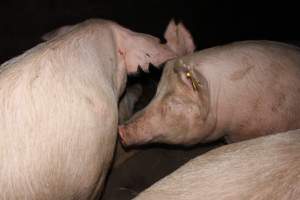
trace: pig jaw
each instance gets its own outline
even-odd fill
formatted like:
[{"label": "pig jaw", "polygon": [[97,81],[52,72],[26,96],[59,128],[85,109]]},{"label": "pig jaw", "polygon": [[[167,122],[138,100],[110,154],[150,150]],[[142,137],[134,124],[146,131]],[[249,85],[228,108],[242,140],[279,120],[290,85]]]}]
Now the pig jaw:
[{"label": "pig jaw", "polygon": [[[139,145],[156,142],[161,143],[173,144],[192,145],[199,142],[205,138],[209,132],[208,128],[210,129],[212,127],[205,127],[210,124],[206,121],[199,119],[198,112],[186,113],[185,110],[197,110],[197,106],[193,105],[184,105],[180,109],[179,107],[175,108],[176,112],[168,111],[168,108],[174,107],[174,105],[160,106],[165,103],[160,102],[156,102],[151,104],[143,110],[137,113],[127,122],[123,125],[119,125],[119,135],[124,146]],[[180,113],[177,112],[179,109]]]},{"label": "pig jaw", "polygon": [[[193,145],[197,143],[205,140],[209,132],[205,124],[201,123],[196,127],[191,127],[188,125],[183,128],[177,128],[175,123],[171,124],[166,123],[161,119],[156,120],[155,124],[151,123],[151,119],[145,120],[143,116],[142,117],[132,121],[130,123],[119,126],[119,134],[121,141],[124,146],[141,145],[151,143],[155,143],[178,144],[188,146]],[[195,126],[195,124],[192,125]]]}]

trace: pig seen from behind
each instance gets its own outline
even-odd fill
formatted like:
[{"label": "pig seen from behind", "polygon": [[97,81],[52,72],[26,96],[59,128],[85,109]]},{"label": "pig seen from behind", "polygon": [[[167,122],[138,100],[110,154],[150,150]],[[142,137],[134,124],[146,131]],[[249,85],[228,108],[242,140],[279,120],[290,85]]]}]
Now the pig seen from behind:
[{"label": "pig seen from behind", "polygon": [[68,26],[47,34],[44,38],[48,41],[1,65],[0,72],[0,176],[0,199],[10,200],[21,199],[27,200],[50,199],[64,200],[95,199],[99,195],[115,149],[118,121],[118,99],[124,91],[127,74],[136,72],[138,66],[147,71],[149,63],[158,65],[176,56],[184,54],[193,50],[193,43],[190,35],[182,24],[176,25],[171,21],[166,33],[176,29],[177,36],[166,38],[169,44],[161,44],[158,39],[149,35],[133,32],[111,21],[96,19],[92,19],[73,26]]}]

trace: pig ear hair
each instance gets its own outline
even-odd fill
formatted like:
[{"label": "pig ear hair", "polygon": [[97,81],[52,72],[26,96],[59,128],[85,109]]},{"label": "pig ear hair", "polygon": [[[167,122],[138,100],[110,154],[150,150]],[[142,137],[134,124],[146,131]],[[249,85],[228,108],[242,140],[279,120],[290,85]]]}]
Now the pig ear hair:
[{"label": "pig ear hair", "polygon": [[71,31],[72,30],[74,26],[70,25],[66,25],[68,26],[63,26],[59,28],[45,34],[40,38],[44,41],[47,41],[57,37]]}]

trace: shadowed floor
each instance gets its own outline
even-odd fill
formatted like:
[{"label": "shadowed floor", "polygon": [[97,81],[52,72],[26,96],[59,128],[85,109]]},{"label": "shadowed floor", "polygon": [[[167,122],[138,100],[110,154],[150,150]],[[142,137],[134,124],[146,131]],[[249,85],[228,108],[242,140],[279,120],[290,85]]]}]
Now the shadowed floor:
[{"label": "shadowed floor", "polygon": [[189,149],[170,147],[166,146],[162,147],[150,147],[142,150],[137,153],[132,157],[122,164],[116,168],[112,170],[108,177],[108,179],[103,195],[102,200],[128,200],[134,198],[139,193],[154,183],[172,172],[185,163],[191,159],[208,151],[219,146],[224,145],[224,141],[217,141],[217,142],[204,145],[198,145],[192,148],[187,148]]}]

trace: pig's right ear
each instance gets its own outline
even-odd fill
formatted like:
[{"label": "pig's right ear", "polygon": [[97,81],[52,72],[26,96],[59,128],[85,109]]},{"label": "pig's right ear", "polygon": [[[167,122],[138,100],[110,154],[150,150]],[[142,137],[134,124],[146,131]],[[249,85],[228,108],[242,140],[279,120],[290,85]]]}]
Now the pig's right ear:
[{"label": "pig's right ear", "polygon": [[195,48],[196,48],[194,43],[193,38],[189,31],[187,29],[183,24],[183,23],[176,24],[174,20],[172,19],[166,29],[164,36],[167,41],[167,45],[179,56],[194,52]]},{"label": "pig's right ear", "polygon": [[71,31],[72,30],[74,26],[70,25],[66,25],[68,26],[64,26],[54,30],[48,33],[44,34],[41,38],[43,41],[47,41],[62,35],[66,33]]}]

